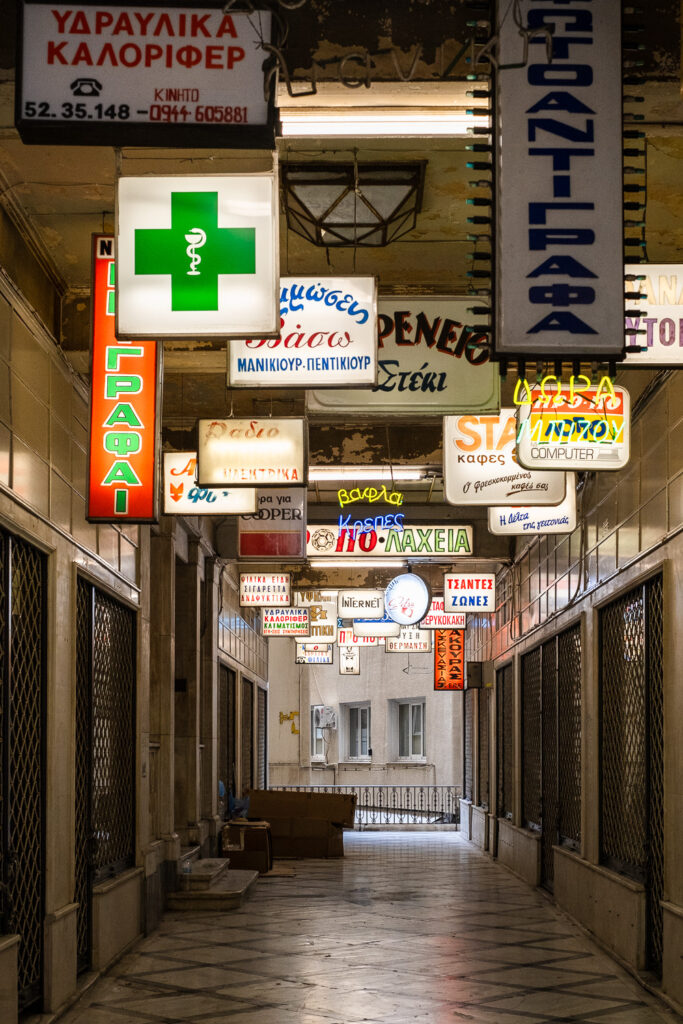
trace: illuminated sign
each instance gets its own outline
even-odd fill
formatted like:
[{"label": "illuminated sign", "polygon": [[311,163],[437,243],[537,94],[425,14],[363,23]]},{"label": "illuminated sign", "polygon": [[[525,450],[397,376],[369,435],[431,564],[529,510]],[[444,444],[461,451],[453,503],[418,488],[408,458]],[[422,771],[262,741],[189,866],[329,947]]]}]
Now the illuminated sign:
[{"label": "illuminated sign", "polygon": [[360,675],[360,651],[359,647],[344,646],[339,648],[339,673],[343,675]]},{"label": "illuminated sign", "polygon": [[356,387],[375,384],[377,377],[377,283],[375,277],[321,278],[301,278],[285,277],[280,280],[280,331],[278,337],[231,341],[229,348],[229,386],[238,388],[305,387]]},{"label": "illuminated sign", "polygon": [[596,387],[588,387],[577,393],[572,401],[541,397],[540,390],[532,389],[532,402],[519,407],[517,450],[520,464],[532,470],[540,466],[558,469],[611,470],[620,469],[628,463],[630,451],[630,403],[628,391],[616,385],[612,391],[600,390]]},{"label": "illuminated sign", "polygon": [[195,481],[197,456],[195,452],[163,452],[163,510],[165,514],[196,515],[216,515],[239,514],[256,511],[256,489],[240,488],[229,490],[218,488],[197,488]]},{"label": "illuminated sign", "polygon": [[577,0],[540,4],[535,0],[515,0],[515,17],[504,17],[508,6],[500,3],[491,34],[498,40],[496,58],[504,72],[496,76],[495,189],[496,229],[496,329],[494,335],[497,354],[545,358],[567,358],[584,355],[592,359],[621,357],[624,340],[616,326],[624,317],[621,4],[617,3],[587,3]]},{"label": "illuminated sign", "polygon": [[550,505],[559,503],[565,496],[565,477],[555,472],[531,472],[519,464],[515,448],[517,429],[515,409],[506,407],[496,416],[477,416],[444,417],[443,465],[444,495],[447,502],[457,505],[477,505],[506,504],[518,497],[527,504]]},{"label": "illuminated sign", "polygon": [[198,420],[198,482],[200,486],[301,486],[306,483],[307,465],[307,426],[305,420],[296,418],[256,419]]},{"label": "illuminated sign", "polygon": [[317,651],[306,651],[303,644],[296,643],[295,664],[305,664],[312,665],[316,664],[327,665],[333,664],[333,646],[329,645],[324,649]]},{"label": "illuminated sign", "polygon": [[353,618],[353,631],[356,636],[361,638],[366,637],[372,637],[383,638],[387,637],[398,636],[400,632],[400,625],[386,613],[381,618],[377,619],[366,618],[364,619]]},{"label": "illuminated sign", "polygon": [[351,514],[344,516],[340,515],[338,521],[338,527],[340,531],[344,530],[352,535],[354,539],[365,534],[377,533],[384,530],[393,530],[401,532],[404,528],[404,513],[392,514],[379,515],[362,519],[352,519]]},{"label": "illuminated sign", "polygon": [[158,435],[158,350],[156,341],[141,341],[134,344],[118,340],[115,333],[115,268],[113,237],[96,235],[93,239],[93,319],[87,519],[92,522],[154,522],[157,518],[157,490],[156,459]]},{"label": "illuminated sign", "polygon": [[285,489],[269,488],[256,490],[258,505],[254,515],[241,515],[238,520],[238,558],[269,561],[275,559],[301,559],[305,558],[307,493],[305,488],[290,487]]},{"label": "illuminated sign", "polygon": [[629,313],[625,321],[625,339],[627,348],[638,346],[642,351],[627,353],[625,365],[656,366],[683,366],[683,264],[635,264],[626,266],[626,275],[644,278],[627,284],[629,291],[642,294],[643,299],[628,299]]},{"label": "illuminated sign", "polygon": [[342,529],[336,524],[309,524],[307,536],[307,557],[325,556],[343,559],[347,556],[390,557],[405,558],[408,554],[443,560],[452,560],[453,556],[467,556],[472,554],[473,535],[471,526],[448,524],[426,524],[406,526],[402,531],[388,530],[363,533],[356,538],[351,530]]},{"label": "illuminated sign", "polygon": [[349,647],[369,647],[378,645],[378,640],[377,636],[360,636],[356,634],[352,628],[344,627],[340,626],[338,630],[338,643],[340,648],[344,646]]},{"label": "illuminated sign", "polygon": [[363,488],[357,487],[350,490],[340,489],[337,493],[339,504],[342,508],[349,504],[359,503],[368,504],[373,504],[380,501],[394,506],[400,506],[403,502],[403,493],[395,491],[387,493],[385,484],[380,490],[372,486],[368,486]]},{"label": "illuminated sign", "polygon": [[385,642],[386,653],[432,653],[432,632],[413,626],[402,626],[398,638],[387,638]]},{"label": "illuminated sign", "polygon": [[339,592],[337,602],[338,616],[343,619],[352,619],[357,617],[381,619],[384,614],[384,592],[380,590],[357,589],[353,590],[343,590]]},{"label": "illuminated sign", "polygon": [[422,620],[430,607],[431,599],[430,591],[424,580],[419,576],[413,573],[403,573],[390,581],[385,590],[384,599],[387,612],[391,619],[403,626],[411,625]]},{"label": "illuminated sign", "polygon": [[299,591],[294,593],[294,603],[296,607],[305,607],[309,609],[310,629],[310,637],[324,643],[335,643],[337,639],[338,620],[336,594],[328,591]]},{"label": "illuminated sign", "polygon": [[187,2],[181,9],[146,5],[45,4],[24,1],[18,81],[17,126],[25,142],[93,144],[111,146],[234,146],[274,149],[274,106],[264,95],[264,46],[270,42],[271,13],[261,10],[256,20],[245,13],[223,13],[220,7],[195,7]]},{"label": "illuminated sign", "polygon": [[526,378],[519,378],[516,383],[513,396],[513,402],[518,406],[531,404],[535,401],[553,405],[571,405],[589,389],[594,396],[594,400],[598,404],[605,395],[615,399],[615,393],[613,383],[609,377],[603,376],[596,388],[589,378],[583,374],[571,375],[568,382],[562,382],[555,374],[545,376],[531,386]]},{"label": "illuminated sign", "polygon": [[435,634],[434,647],[434,690],[463,690],[465,683],[464,643],[464,631],[448,629],[444,630],[438,629]]},{"label": "illuminated sign", "polygon": [[457,629],[461,630],[465,629],[466,623],[466,613],[460,612],[446,611],[443,596],[432,597],[429,611],[420,623],[420,629]]},{"label": "illuminated sign", "polygon": [[147,335],[165,338],[239,337],[277,335],[279,327],[277,303],[279,289],[278,204],[276,173],[178,177],[119,177],[117,201],[117,335],[129,338]]},{"label": "illuminated sign", "polygon": [[487,316],[474,311],[474,307],[485,307],[485,297],[413,296],[380,297],[378,305],[378,377],[375,389],[351,392],[340,389],[312,390],[306,396],[308,413],[343,418],[356,414],[368,418],[392,416],[431,416],[463,411],[497,411],[500,404],[500,376],[491,360],[487,335],[478,326]]},{"label": "illuminated sign", "polygon": [[293,607],[264,607],[261,614],[262,636],[267,637],[294,637],[309,636],[309,610]]},{"label": "illuminated sign", "polygon": [[561,534],[574,532],[577,524],[576,485],[575,474],[570,472],[567,476],[567,492],[564,501],[558,505],[548,508],[513,506],[496,506],[488,508],[488,527],[490,532],[495,535],[552,534]]},{"label": "illuminated sign", "polygon": [[446,611],[476,610],[484,612],[495,612],[495,574],[444,574],[444,606]]},{"label": "illuminated sign", "polygon": [[239,583],[240,589],[239,593],[241,606],[265,607],[290,605],[290,574],[240,573]]}]

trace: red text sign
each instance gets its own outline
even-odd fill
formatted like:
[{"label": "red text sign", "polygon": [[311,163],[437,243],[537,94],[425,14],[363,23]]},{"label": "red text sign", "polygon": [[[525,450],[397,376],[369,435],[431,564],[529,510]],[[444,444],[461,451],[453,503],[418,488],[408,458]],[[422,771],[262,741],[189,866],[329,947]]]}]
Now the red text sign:
[{"label": "red text sign", "polygon": [[445,690],[464,690],[464,630],[435,630],[434,653],[434,691]]}]

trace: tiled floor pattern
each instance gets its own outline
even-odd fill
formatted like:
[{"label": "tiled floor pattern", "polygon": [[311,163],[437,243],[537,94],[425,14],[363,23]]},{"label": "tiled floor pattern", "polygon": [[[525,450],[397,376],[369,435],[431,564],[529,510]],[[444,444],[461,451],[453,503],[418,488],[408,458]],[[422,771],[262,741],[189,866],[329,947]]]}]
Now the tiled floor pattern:
[{"label": "tiled floor pattern", "polygon": [[226,913],[168,913],[159,931],[143,940],[63,1018],[63,1024],[348,1024],[550,1024],[670,1024],[681,1019],[661,1006],[555,910],[553,905],[453,833],[347,833],[345,859],[296,862],[296,877],[261,879],[242,909]]}]

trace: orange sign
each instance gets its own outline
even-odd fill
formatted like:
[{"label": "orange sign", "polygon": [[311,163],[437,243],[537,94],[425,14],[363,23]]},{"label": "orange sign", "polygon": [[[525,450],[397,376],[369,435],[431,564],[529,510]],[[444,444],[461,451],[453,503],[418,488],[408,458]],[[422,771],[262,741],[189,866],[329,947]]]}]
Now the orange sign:
[{"label": "orange sign", "polygon": [[435,631],[434,650],[434,691],[445,690],[464,690],[464,630],[446,629]]},{"label": "orange sign", "polygon": [[115,335],[115,278],[114,241],[112,237],[96,235],[94,239],[92,304],[93,312],[88,497],[88,520],[98,522],[148,522],[157,520],[157,484],[156,465],[157,443],[158,364],[157,341],[119,341]]}]

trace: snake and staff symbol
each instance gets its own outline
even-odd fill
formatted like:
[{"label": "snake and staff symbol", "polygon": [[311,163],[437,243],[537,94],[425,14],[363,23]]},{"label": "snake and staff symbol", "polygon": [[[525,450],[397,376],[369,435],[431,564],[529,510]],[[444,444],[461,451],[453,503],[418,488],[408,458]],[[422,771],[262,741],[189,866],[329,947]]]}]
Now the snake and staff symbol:
[{"label": "snake and staff symbol", "polygon": [[190,268],[187,272],[187,275],[196,276],[201,273],[197,268],[201,260],[201,256],[195,251],[206,243],[206,234],[201,228],[193,227],[185,236],[186,241],[189,243],[186,252],[191,262]]}]

